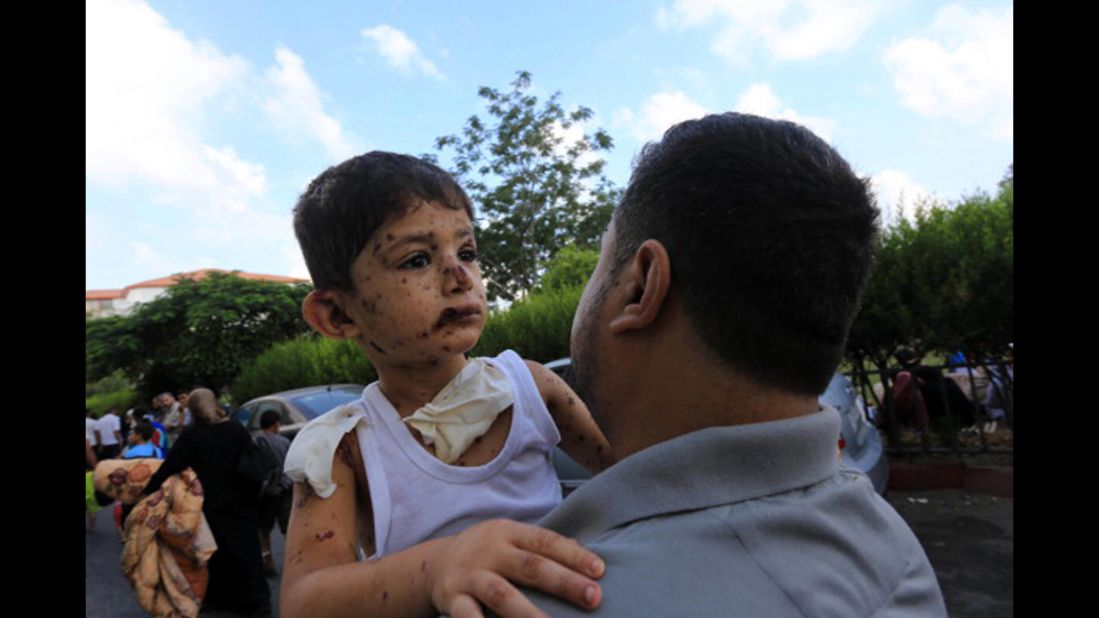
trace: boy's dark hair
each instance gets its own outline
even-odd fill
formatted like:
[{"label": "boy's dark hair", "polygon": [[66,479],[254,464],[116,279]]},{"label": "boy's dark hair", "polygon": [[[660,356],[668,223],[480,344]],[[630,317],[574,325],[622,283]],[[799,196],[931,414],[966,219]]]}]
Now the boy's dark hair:
[{"label": "boy's dark hair", "polygon": [[260,424],[261,429],[267,429],[281,421],[281,415],[275,410],[267,410],[261,415]]},{"label": "boy's dark hair", "polygon": [[421,201],[439,203],[453,209],[462,209],[473,219],[472,205],[467,195],[448,173],[429,162],[408,155],[374,151],[350,159],[328,169],[313,180],[299,199],[294,210],[294,229],[315,288],[350,291],[354,289],[350,274],[352,265],[375,231],[389,219]]},{"label": "boy's dark hair", "polygon": [[145,442],[152,440],[155,430],[154,426],[146,420],[140,422],[136,425],[135,430]]},{"label": "boy's dark hair", "polygon": [[862,288],[872,264],[879,214],[866,180],[859,179],[838,153],[810,131],[794,123],[729,112],[681,123],[670,128],[659,142],[647,144],[637,156],[629,184],[614,216],[616,250],[611,270],[617,274],[645,239],[656,239],[666,247],[671,261],[673,293],[680,292],[687,314],[703,340],[721,359],[761,384],[805,395],[820,395],[841,360]]}]

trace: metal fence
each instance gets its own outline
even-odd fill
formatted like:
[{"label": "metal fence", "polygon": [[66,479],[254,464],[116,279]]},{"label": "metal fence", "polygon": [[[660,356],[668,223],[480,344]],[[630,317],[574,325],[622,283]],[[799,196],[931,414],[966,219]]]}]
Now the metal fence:
[{"label": "metal fence", "polygon": [[[1013,454],[1013,364],[1011,359],[998,358],[981,361],[974,366],[935,366],[921,365],[913,367],[890,366],[883,372],[876,367],[856,366],[845,372],[866,403],[868,418],[881,429],[885,437],[887,451],[891,456],[929,454]],[[921,402],[932,416],[917,419],[906,413],[905,407],[896,404],[895,379],[901,370],[919,377],[916,384]],[[962,405],[959,396],[964,396],[967,403]]]}]

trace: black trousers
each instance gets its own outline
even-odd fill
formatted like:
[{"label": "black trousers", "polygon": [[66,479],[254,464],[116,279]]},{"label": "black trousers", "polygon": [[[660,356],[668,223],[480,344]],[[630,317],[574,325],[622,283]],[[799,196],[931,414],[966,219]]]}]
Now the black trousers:
[{"label": "black trousers", "polygon": [[270,591],[263,566],[259,538],[257,533],[258,519],[247,514],[203,510],[218,547],[208,564],[209,583],[203,607],[217,608],[249,614],[262,614],[271,610]]}]

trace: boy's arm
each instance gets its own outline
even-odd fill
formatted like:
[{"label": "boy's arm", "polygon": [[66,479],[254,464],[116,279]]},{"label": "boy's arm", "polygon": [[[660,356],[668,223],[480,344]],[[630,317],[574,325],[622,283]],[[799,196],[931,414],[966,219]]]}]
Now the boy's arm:
[{"label": "boy's arm", "polygon": [[458,535],[428,541],[378,560],[356,561],[356,490],[354,450],[345,439],[334,456],[332,478],[338,487],[328,499],[319,498],[307,483],[294,483],[293,506],[287,534],[280,602],[280,616],[435,616],[442,611],[456,618],[482,616],[478,600],[502,616],[543,615],[507,579],[557,595],[579,606],[591,609],[599,604],[601,592],[592,578],[602,576],[602,562],[574,541],[538,527],[505,520],[489,521],[469,528]]},{"label": "boy's arm", "polygon": [[527,365],[554,421],[561,435],[561,448],[572,458],[593,473],[598,473],[613,464],[615,460],[609,443],[593,419],[586,405],[567,383],[556,374],[537,362],[526,360]]}]

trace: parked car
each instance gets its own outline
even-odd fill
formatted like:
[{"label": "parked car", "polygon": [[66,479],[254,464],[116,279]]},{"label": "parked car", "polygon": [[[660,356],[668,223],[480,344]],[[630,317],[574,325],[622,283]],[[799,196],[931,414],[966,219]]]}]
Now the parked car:
[{"label": "parked car", "polygon": [[360,399],[365,386],[360,384],[333,384],[307,387],[280,392],[255,398],[245,403],[240,407],[245,411],[245,427],[251,431],[260,430],[260,417],[267,410],[276,410],[280,415],[280,434],[292,439],[307,422],[336,407]]},{"label": "parked car", "polygon": [[[856,393],[849,379],[842,374],[837,373],[819,399],[823,403],[830,405],[839,411],[841,419],[841,435],[843,439],[842,459],[848,466],[859,470],[868,476],[878,494],[884,494],[888,481],[889,467],[879,432],[867,418],[863,398]],[[558,475],[567,494],[593,475],[573,460],[558,448],[554,457]],[[571,358],[562,358],[544,365],[559,375],[575,389],[575,383],[572,373]]]}]

